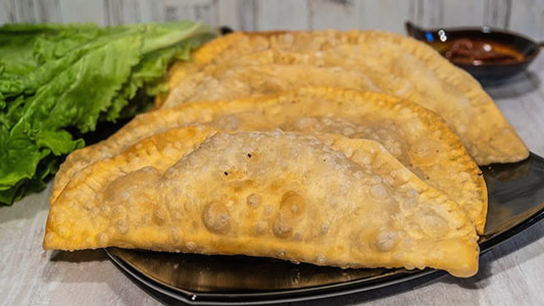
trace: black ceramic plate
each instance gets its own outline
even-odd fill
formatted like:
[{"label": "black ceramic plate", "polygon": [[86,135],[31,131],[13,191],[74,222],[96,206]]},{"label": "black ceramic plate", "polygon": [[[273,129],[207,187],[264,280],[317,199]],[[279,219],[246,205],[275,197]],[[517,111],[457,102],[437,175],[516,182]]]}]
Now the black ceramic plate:
[{"label": "black ceramic plate", "polygon": [[[214,256],[152,252],[111,248],[106,250],[113,262],[149,293],[167,303],[182,302],[194,304],[262,304],[305,300],[335,296],[375,289],[423,277],[437,276],[444,272],[430,269],[409,271],[402,269],[343,269],[328,267],[320,267],[308,264],[294,264],[274,259],[239,256]],[[527,160],[517,163],[486,166],[483,170],[489,193],[489,208],[485,234],[481,236],[480,245],[482,255],[506,239],[522,231],[544,217],[544,159],[532,153]]]}]

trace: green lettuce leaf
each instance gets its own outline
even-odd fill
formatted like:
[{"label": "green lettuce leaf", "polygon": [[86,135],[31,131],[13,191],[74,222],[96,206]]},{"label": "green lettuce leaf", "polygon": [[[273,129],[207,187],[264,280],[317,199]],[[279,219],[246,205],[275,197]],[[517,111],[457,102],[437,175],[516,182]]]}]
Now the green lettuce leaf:
[{"label": "green lettuce leaf", "polygon": [[54,173],[65,155],[84,146],[84,141],[78,137],[94,130],[101,121],[115,121],[122,116],[130,116],[145,109],[151,99],[145,97],[157,94],[164,86],[164,76],[169,63],[175,58],[188,60],[192,50],[215,35],[208,27],[190,22],[174,22],[161,24],[141,24],[104,28],[91,24],[44,24],[40,25],[22,24],[0,26],[0,160],[0,203],[9,204],[27,194],[44,188],[46,179]]}]

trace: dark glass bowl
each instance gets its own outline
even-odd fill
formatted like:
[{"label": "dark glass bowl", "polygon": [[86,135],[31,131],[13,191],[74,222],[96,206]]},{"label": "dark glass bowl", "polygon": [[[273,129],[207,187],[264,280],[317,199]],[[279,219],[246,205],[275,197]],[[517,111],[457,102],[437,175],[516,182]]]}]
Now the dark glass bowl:
[{"label": "dark glass bowl", "polygon": [[430,29],[422,29],[406,21],[405,28],[408,35],[418,40],[431,44],[438,41],[445,42],[463,38],[468,39],[475,39],[494,42],[504,45],[518,52],[523,56],[522,60],[514,62],[498,62],[475,64],[469,64],[452,61],[452,63],[462,68],[467,71],[477,79],[482,82],[498,81],[507,79],[525,70],[529,65],[537,56],[543,43],[538,43],[524,36],[517,33],[485,27],[448,28]]}]

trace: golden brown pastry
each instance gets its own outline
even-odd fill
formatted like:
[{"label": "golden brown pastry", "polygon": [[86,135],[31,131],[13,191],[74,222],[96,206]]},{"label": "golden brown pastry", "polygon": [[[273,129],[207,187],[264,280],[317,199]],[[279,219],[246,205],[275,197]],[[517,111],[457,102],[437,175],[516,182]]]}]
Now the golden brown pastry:
[{"label": "golden brown pastry", "polygon": [[379,91],[408,99],[440,114],[460,137],[474,159],[481,165],[519,161],[528,157],[528,150],[488,95],[470,75],[450,63],[430,47],[413,39],[395,34],[375,31],[316,31],[312,32],[283,32],[235,33],[215,40],[200,48],[195,54],[193,63],[176,64],[171,71],[169,96],[158,99],[158,105],[165,108],[191,101],[221,100],[266,94],[293,89],[303,86],[324,86]]},{"label": "golden brown pastry", "polygon": [[478,232],[483,233],[487,208],[487,195],[485,183],[477,166],[470,157],[458,138],[437,115],[415,104],[386,95],[328,88],[306,88],[274,96],[219,102],[182,104],[174,108],[155,111],[140,115],[107,140],[95,145],[76,151],[70,155],[60,169],[53,188],[51,200],[53,203],[69,181],[78,176],[80,171],[93,163],[105,158],[113,157],[143,139],[171,128],[196,123],[204,123],[209,124],[222,131],[262,131],[278,129],[302,132],[311,134],[336,133],[352,138],[372,139],[381,143],[392,155],[429,185],[445,193],[465,210],[477,228]]},{"label": "golden brown pastry", "polygon": [[[203,127],[185,127],[151,136],[118,155],[98,161],[81,171],[51,204],[44,242],[44,248],[70,250],[113,246],[168,251],[210,254],[242,254],[345,267],[405,267],[409,269],[431,267],[446,270],[455,276],[467,277],[476,274],[478,263],[477,237],[473,225],[460,208],[443,193],[429,186],[402,165],[380,145],[374,141],[349,139],[336,135],[322,135],[318,137],[282,132],[264,132],[216,133],[211,129]],[[167,160],[179,159],[173,166],[165,167],[163,156],[168,156]]]}]

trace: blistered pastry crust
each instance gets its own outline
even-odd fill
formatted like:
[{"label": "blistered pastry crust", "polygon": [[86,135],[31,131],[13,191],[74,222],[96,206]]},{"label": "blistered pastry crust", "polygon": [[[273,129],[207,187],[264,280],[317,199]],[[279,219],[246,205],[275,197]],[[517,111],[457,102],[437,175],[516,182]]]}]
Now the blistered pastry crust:
[{"label": "blistered pastry crust", "polygon": [[[116,155],[142,139],[171,128],[194,123],[212,124],[220,130],[235,131],[252,131],[281,129],[310,133],[337,133],[353,138],[370,138],[381,143],[408,168],[432,186],[443,191],[466,210],[480,233],[484,230],[487,207],[487,190],[480,170],[468,154],[457,136],[446,125],[440,117],[416,104],[393,97],[381,94],[329,88],[305,88],[287,93],[264,97],[242,99],[231,101],[200,102],[183,104],[171,109],[158,110],[140,115],[108,139],[98,144],[73,152],[60,169],[53,187],[51,200],[54,201],[66,184],[82,169],[96,161]],[[303,122],[298,121],[302,118],[319,119],[323,124],[306,126]],[[334,123],[340,119],[345,128],[334,127]],[[360,130],[350,128],[350,124],[360,128]]]},{"label": "blistered pastry crust", "polygon": [[420,179],[399,162],[380,144],[370,140],[352,139],[332,134],[313,136],[278,131],[225,133],[216,131],[212,128],[187,126],[149,136],[116,156],[98,161],[81,171],[51,204],[44,242],[44,248],[70,250],[115,246],[120,247],[209,254],[240,254],[271,257],[300,262],[346,267],[405,267],[409,269],[429,267],[446,270],[455,276],[466,277],[475,274],[478,268],[478,253],[477,238],[473,225],[456,203]]},{"label": "blistered pastry crust", "polygon": [[[195,51],[195,63],[176,66],[171,71],[171,93],[156,102],[159,107],[168,107],[189,101],[218,99],[216,93],[221,93],[224,97],[235,98],[274,92],[274,86],[266,86],[259,88],[237,88],[236,82],[242,84],[264,82],[277,82],[281,90],[293,89],[299,86],[329,86],[368,90],[377,90],[411,100],[441,115],[452,129],[460,136],[464,144],[478,164],[503,163],[520,161],[528,157],[528,149],[480,85],[467,73],[451,64],[429,46],[410,38],[396,34],[377,31],[316,31],[312,32],[294,31],[290,32],[273,32],[235,33],[217,39]],[[335,76],[311,80],[304,77],[311,69],[324,70],[330,74],[330,69],[338,69],[337,65],[345,70]],[[370,79],[366,82],[358,81],[355,76],[350,82],[348,75],[350,71],[360,74],[359,79]],[[187,92],[198,87],[208,89]],[[273,69],[282,64],[283,70]],[[235,76],[233,68],[239,70]],[[307,67],[286,67],[295,65]],[[243,63],[244,57],[250,60]],[[348,78],[346,83],[341,77]],[[285,78],[285,84],[280,83]]]}]

